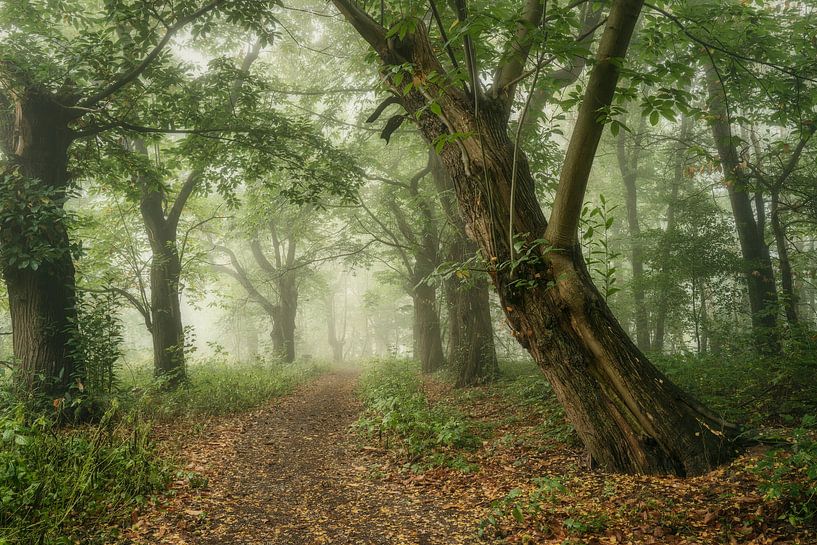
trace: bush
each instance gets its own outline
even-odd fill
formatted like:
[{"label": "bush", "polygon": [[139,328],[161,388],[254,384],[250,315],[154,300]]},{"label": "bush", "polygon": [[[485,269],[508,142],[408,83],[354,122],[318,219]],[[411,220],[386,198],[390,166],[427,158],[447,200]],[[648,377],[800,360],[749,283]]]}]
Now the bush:
[{"label": "bush", "polygon": [[118,525],[129,521],[133,510],[146,502],[150,496],[165,487],[171,476],[170,466],[161,461],[149,440],[149,427],[130,418],[117,419],[118,414],[115,403],[97,425],[70,430],[57,430],[54,419],[42,416],[33,419],[21,404],[0,414],[0,545],[104,543],[117,532]]},{"label": "bush", "polygon": [[816,410],[817,385],[813,379],[817,366],[813,355],[793,351],[782,358],[763,358],[749,352],[741,356],[680,354],[671,356],[663,355],[651,355],[653,361],[676,383],[712,408],[724,414],[727,419],[741,421],[746,420],[753,425],[772,423],[795,424],[803,415]]},{"label": "bush", "polygon": [[357,423],[357,427],[369,437],[377,436],[387,448],[395,448],[406,457],[407,464],[416,470],[428,465],[446,465],[466,469],[467,465],[454,453],[456,449],[474,450],[480,444],[480,440],[467,425],[465,417],[452,408],[438,404],[430,404],[423,391],[419,371],[415,362],[395,360],[375,360],[361,378],[361,395],[366,410]]},{"label": "bush", "polygon": [[783,508],[782,517],[795,526],[812,522],[817,518],[817,443],[810,428],[814,428],[817,420],[812,414],[803,418],[801,426],[795,430],[791,450],[776,450],[768,453],[766,457],[758,463],[756,470],[761,476],[762,480],[760,488],[767,500],[780,502]]}]

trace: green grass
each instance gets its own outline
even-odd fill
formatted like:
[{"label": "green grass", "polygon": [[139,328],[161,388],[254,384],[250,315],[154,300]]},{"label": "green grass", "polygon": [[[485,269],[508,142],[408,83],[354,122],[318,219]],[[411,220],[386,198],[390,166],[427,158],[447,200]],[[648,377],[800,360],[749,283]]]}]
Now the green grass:
[{"label": "green grass", "polygon": [[[325,366],[313,362],[288,365],[266,362],[231,364],[213,357],[190,365],[188,382],[175,391],[167,391],[152,381],[150,366],[139,366],[119,375],[118,390],[101,398],[89,400],[97,407],[104,406],[104,415],[92,425],[64,427],[64,419],[32,410],[32,404],[16,403],[8,388],[0,392],[0,545],[63,545],[79,543],[93,545],[114,542],[121,527],[128,524],[133,511],[164,490],[168,482],[180,475],[171,462],[161,457],[151,439],[150,429],[154,421],[183,421],[188,418],[243,412],[284,394],[323,371]],[[201,478],[193,474],[188,479]]]},{"label": "green grass", "polygon": [[423,391],[419,365],[415,362],[403,360],[375,360],[370,362],[361,379],[360,395],[365,407],[364,413],[357,422],[358,429],[369,438],[377,437],[383,446],[396,452],[405,459],[405,467],[416,471],[435,466],[446,466],[467,470],[472,469],[462,456],[462,452],[476,449],[481,441],[467,418],[454,408],[448,405],[430,403]]},{"label": "green grass", "polygon": [[115,403],[98,424],[74,429],[58,429],[52,418],[40,416],[34,419],[22,405],[6,407],[0,417],[0,545],[44,544],[55,545],[80,543],[87,544],[105,544],[117,534],[119,525],[128,521],[133,510],[163,489],[172,476],[171,466],[159,457],[149,437],[149,425],[122,414]]},{"label": "green grass", "polygon": [[152,371],[149,366],[144,365],[131,368],[122,386],[129,394],[132,403],[148,413],[152,418],[162,420],[187,416],[215,416],[246,411],[261,405],[273,398],[287,394],[295,387],[325,371],[329,366],[320,362],[297,362],[293,364],[284,364],[260,360],[249,363],[230,363],[218,358],[208,358],[188,366],[188,381],[174,391],[168,391],[151,381]]}]

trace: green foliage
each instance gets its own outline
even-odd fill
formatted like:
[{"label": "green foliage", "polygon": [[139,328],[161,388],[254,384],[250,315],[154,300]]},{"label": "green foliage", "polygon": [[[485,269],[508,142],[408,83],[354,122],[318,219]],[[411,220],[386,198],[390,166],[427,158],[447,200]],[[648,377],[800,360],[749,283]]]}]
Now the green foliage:
[{"label": "green foliage", "polygon": [[286,394],[296,386],[319,373],[325,368],[323,364],[316,362],[308,362],[284,365],[274,361],[259,360],[248,363],[229,363],[220,357],[213,357],[188,365],[188,380],[175,390],[168,390],[152,381],[152,368],[147,365],[134,369],[129,381],[125,381],[125,386],[129,386],[134,397],[132,401],[138,411],[158,420],[168,420],[183,416],[206,415],[211,416],[242,412],[258,406],[273,398]]},{"label": "green foliage", "polygon": [[2,239],[0,243],[0,257],[3,265],[23,269],[37,270],[42,264],[57,261],[63,258],[70,249],[67,240],[54,240],[59,234],[59,227],[66,230],[69,217],[63,207],[66,197],[63,191],[43,184],[38,180],[16,175],[5,175],[0,180],[0,220]]},{"label": "green foliage", "polygon": [[600,289],[603,296],[608,299],[620,290],[617,286],[617,269],[613,264],[615,260],[621,257],[621,253],[613,249],[610,239],[610,231],[615,221],[615,217],[611,214],[616,210],[617,206],[609,204],[603,193],[600,197],[600,205],[594,206],[590,203],[586,203],[581,212],[580,223],[580,228],[582,232],[581,241],[586,263],[593,279]]},{"label": "green foliage", "polygon": [[[481,537],[501,533],[501,521],[511,515],[517,523],[522,524],[529,520],[541,519],[542,513],[557,502],[560,496],[564,495],[567,490],[558,478],[540,477],[531,480],[534,486],[532,490],[526,491],[519,488],[514,488],[502,498],[492,502],[490,511],[487,517],[480,522],[478,532]],[[567,519],[564,525],[568,526]]]},{"label": "green foliage", "polygon": [[415,470],[428,466],[446,465],[463,469],[468,467],[457,454],[456,450],[473,450],[480,444],[480,440],[469,426],[465,417],[454,409],[443,405],[430,403],[424,392],[421,378],[415,362],[400,360],[374,360],[369,366],[361,380],[361,396],[366,410],[355,425],[368,437],[377,436],[385,446],[396,450],[405,457],[408,467]]},{"label": "green foliage", "polygon": [[743,350],[733,350],[727,345],[719,353],[699,355],[691,354],[661,355],[653,354],[650,359],[676,383],[728,419],[756,424],[792,425],[803,415],[816,409],[817,389],[813,379],[817,363],[812,352],[799,357],[793,352],[785,358],[773,359],[761,357],[754,353],[747,334],[734,338],[735,344],[742,344]]},{"label": "green foliage", "polygon": [[760,488],[766,500],[780,501],[783,505],[784,511],[781,517],[795,526],[812,522],[817,518],[817,440],[815,440],[814,430],[817,425],[817,418],[813,415],[808,415],[802,418],[801,426],[795,430],[791,450],[774,450],[757,464],[756,469],[762,480]]},{"label": "green foliage", "polygon": [[118,314],[120,302],[116,296],[111,293],[80,292],[77,299],[76,337],[71,340],[71,354],[75,361],[82,362],[83,376],[83,390],[87,390],[91,395],[110,394],[114,392],[116,368],[122,356],[123,326]]},{"label": "green foliage", "polygon": [[149,426],[125,415],[123,419],[116,405],[112,406],[97,426],[68,430],[55,429],[55,419],[42,416],[34,418],[20,405],[6,409],[0,416],[0,543],[7,545],[41,544],[106,543],[117,531],[117,525],[129,522],[132,511],[143,504],[168,483],[172,475],[168,465],[159,458],[149,439]]}]

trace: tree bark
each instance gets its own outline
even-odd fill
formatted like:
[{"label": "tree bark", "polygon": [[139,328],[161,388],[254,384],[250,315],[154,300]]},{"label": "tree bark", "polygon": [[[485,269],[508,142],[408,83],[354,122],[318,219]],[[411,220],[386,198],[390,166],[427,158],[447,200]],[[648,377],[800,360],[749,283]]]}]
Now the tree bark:
[{"label": "tree bark", "polygon": [[[461,279],[455,275],[445,281],[445,292],[448,309],[449,331],[448,360],[449,365],[456,373],[455,387],[465,387],[492,381],[498,374],[498,364],[494,341],[494,333],[490,310],[490,300],[488,283],[480,279],[469,281]],[[476,246],[472,241],[458,237],[452,244],[450,257],[453,261],[462,262],[475,254]]]},{"label": "tree bark", "polygon": [[[448,324],[449,338],[447,356],[449,366],[456,371],[456,387],[471,386],[493,380],[498,374],[498,368],[490,306],[489,284],[477,275],[461,278],[455,274],[446,280],[444,286],[448,312]],[[448,260],[454,263],[463,263],[475,256],[478,250],[477,244],[468,238],[465,231],[465,223],[457,208],[453,183],[435,153],[431,159],[432,173],[442,206],[453,231],[448,250]]]},{"label": "tree bark", "polygon": [[[328,343],[332,352],[332,358],[334,363],[342,363],[344,358],[344,351],[346,332],[346,325],[345,308],[341,334],[339,336],[336,322],[337,316],[335,301],[335,294],[331,290],[326,297],[328,336]],[[368,332],[366,332],[366,338],[368,338]],[[365,342],[364,346],[368,345]]]},{"label": "tree bark", "polygon": [[280,356],[285,363],[291,363],[295,360],[296,354],[296,339],[295,335],[298,299],[298,289],[296,280],[290,271],[285,271],[277,281],[277,285],[279,294],[279,315],[277,323],[280,328],[281,336]]},{"label": "tree bark", "polygon": [[[50,221],[29,225],[26,218],[17,218],[0,226],[0,234],[4,246],[15,247],[22,255],[35,256],[46,252],[35,269],[30,265],[23,267],[5,260],[3,266],[13,333],[12,338],[14,355],[17,362],[17,385],[28,392],[36,391],[55,396],[61,395],[75,379],[82,379],[82,362],[75,360],[71,353],[71,341],[77,338],[75,298],[76,294],[75,271],[66,224],[62,219],[64,202],[71,178],[67,170],[68,149],[74,138],[68,124],[74,119],[52,94],[30,89],[15,99],[10,137],[3,145],[10,164],[12,177],[19,177],[20,189],[15,198],[26,198],[25,185],[29,183],[35,193],[47,193],[51,196],[45,204],[38,198],[37,205],[45,208]],[[39,232],[35,239],[30,236],[32,228]]]},{"label": "tree bark", "polygon": [[445,360],[443,352],[441,330],[436,298],[436,289],[423,283],[415,287],[412,293],[414,312],[413,330],[414,340],[414,357],[421,362],[422,373],[431,373],[443,367]]},{"label": "tree bark", "polygon": [[177,247],[177,225],[166,218],[163,207],[164,193],[158,189],[145,186],[140,204],[140,209],[146,229],[152,252],[150,279],[150,289],[152,333],[154,360],[154,375],[167,381],[168,387],[174,387],[186,379],[184,346],[185,338],[181,313],[180,290],[181,265]]},{"label": "tree bark", "polygon": [[627,141],[628,131],[621,131],[618,136],[617,143],[617,158],[625,190],[625,199],[631,247],[632,289],[635,319],[636,343],[639,349],[643,351],[650,351],[650,327],[644,285],[644,269],[643,246],[638,215],[637,202],[637,180],[642,134],[645,127],[644,119],[642,116],[638,130],[632,141],[632,147],[628,150]]},{"label": "tree bark", "polygon": [[780,220],[779,199],[779,192],[775,190],[771,194],[770,211],[770,224],[775,240],[778,257],[779,268],[781,277],[781,286],[784,298],[783,304],[787,320],[790,325],[794,325],[798,323],[798,317],[797,308],[798,300],[796,292],[794,288],[794,279],[788,249],[785,226]]},{"label": "tree bark", "polygon": [[753,211],[749,191],[748,177],[742,165],[734,143],[724,88],[714,65],[707,63],[706,74],[709,97],[709,109],[712,114],[711,129],[722,167],[738,235],[743,261],[743,269],[750,306],[754,343],[760,352],[766,354],[778,354],[782,350],[777,323],[778,301],[773,269],[767,248],[761,236]]},{"label": "tree bark", "polygon": [[[436,58],[422,22],[405,39],[385,38],[385,31],[349,0],[332,0],[389,66],[410,63],[417,86],[401,96],[401,101],[429,143],[460,134],[441,150],[441,159],[453,181],[469,235],[477,241],[491,268],[491,275],[513,334],[539,365],[593,459],[608,470],[648,473],[700,474],[733,456],[723,424],[652,366],[623,331],[590,279],[576,241],[578,214],[584,199],[587,178],[603,127],[598,120],[598,110],[611,104],[620,66],[641,7],[641,1],[627,0],[614,2],[565,161],[550,224],[545,219],[534,192],[534,184],[524,152],[517,155],[507,132],[509,110],[500,93],[480,96],[476,104],[455,86],[438,87],[439,75],[446,72]],[[511,221],[524,246],[518,251],[507,238]],[[440,116],[428,112],[429,96],[440,106]],[[510,219],[512,193],[517,213]]]}]

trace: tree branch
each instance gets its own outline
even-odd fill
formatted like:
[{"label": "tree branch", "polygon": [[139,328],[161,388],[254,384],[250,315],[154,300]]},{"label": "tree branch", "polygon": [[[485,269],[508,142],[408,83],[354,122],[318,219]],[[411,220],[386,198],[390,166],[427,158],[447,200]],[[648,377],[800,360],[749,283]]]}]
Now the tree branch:
[{"label": "tree branch", "polygon": [[338,10],[368,43],[379,53],[383,54],[388,50],[388,46],[385,29],[362,9],[358,7],[354,1],[350,0],[332,0],[332,2]]},{"label": "tree branch", "polygon": [[227,0],[214,0],[187,16],[181,18],[174,24],[167,28],[166,32],[154,47],[137,66],[122,75],[115,81],[94,95],[79,102],[78,107],[83,108],[90,108],[112,95],[139,77],[160,54],[175,34],[184,27],[198,18],[210,12]]},{"label": "tree branch", "polygon": [[505,61],[497,69],[491,91],[494,96],[512,97],[515,89],[515,82],[523,72],[530,53],[534,31],[541,25],[544,9],[543,0],[528,0],[518,24],[516,34],[509,42],[503,55]]},{"label": "tree branch", "polygon": [[644,0],[621,0],[614,3],[598,48],[597,61],[592,71],[565,158],[545,238],[556,247],[571,248],[576,244],[580,214],[584,201],[587,184],[595,155],[605,125],[606,111],[612,102],[620,72],[621,63],[625,56]]}]

